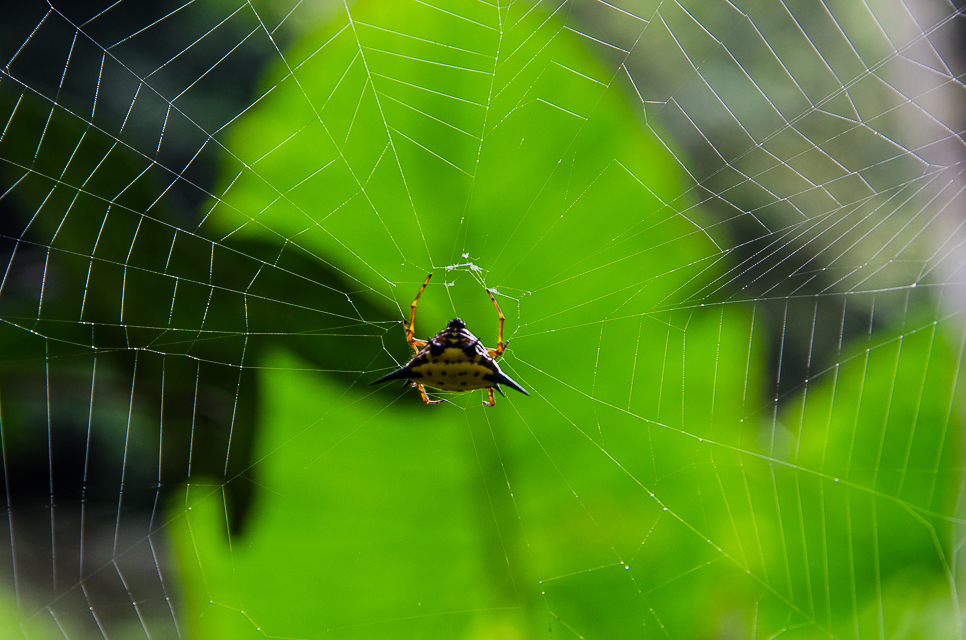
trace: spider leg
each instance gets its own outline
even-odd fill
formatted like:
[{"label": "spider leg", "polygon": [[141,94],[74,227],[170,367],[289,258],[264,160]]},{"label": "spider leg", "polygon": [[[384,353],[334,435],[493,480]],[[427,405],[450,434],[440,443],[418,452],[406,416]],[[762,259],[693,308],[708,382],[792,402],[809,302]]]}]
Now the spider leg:
[{"label": "spider leg", "polygon": [[428,284],[432,276],[431,272],[424,281],[411,305],[411,311],[410,320],[406,328],[406,339],[415,351],[418,353],[419,349],[416,344],[417,342],[421,342],[423,347],[427,343],[424,341],[417,341],[414,337],[414,326],[415,314],[418,301],[419,298]]},{"label": "spider leg", "polygon": [[488,396],[488,401],[484,400],[483,405],[491,407],[495,405],[495,398],[493,392],[493,388],[487,388]]},{"label": "spider leg", "polygon": [[413,383],[419,390],[421,394],[423,401],[427,404],[437,404],[443,402],[443,400],[430,400],[427,394],[423,385],[417,383]]},{"label": "spider leg", "polygon": [[496,349],[492,350],[488,350],[492,356],[492,357],[497,358],[501,356],[506,346],[503,341],[503,332],[505,317],[490,289],[486,290],[498,313],[499,320],[498,341]]},{"label": "spider leg", "polygon": [[507,340],[502,344],[503,350],[499,352],[497,349],[492,349],[488,348],[486,349],[490,356],[495,359],[499,357],[505,351],[509,344],[510,340]]}]

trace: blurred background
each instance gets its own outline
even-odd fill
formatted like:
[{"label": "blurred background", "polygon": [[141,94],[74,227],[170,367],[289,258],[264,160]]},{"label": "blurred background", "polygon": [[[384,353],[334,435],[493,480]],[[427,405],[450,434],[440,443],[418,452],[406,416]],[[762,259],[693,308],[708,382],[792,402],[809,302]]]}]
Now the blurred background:
[{"label": "blurred background", "polygon": [[[964,347],[964,20],[959,5],[938,0],[846,2],[421,2],[121,2],[8,2],[0,26],[0,427],[4,516],[0,521],[0,630],[5,638],[380,637],[534,638],[961,637],[962,358]],[[484,288],[496,291],[512,342],[500,366],[528,390],[483,408],[480,393],[435,395],[445,403],[426,407],[415,390],[368,385],[412,356],[402,324],[427,272],[435,276],[420,300],[415,335],[427,339],[457,315],[489,347],[497,342],[497,318]]]}]

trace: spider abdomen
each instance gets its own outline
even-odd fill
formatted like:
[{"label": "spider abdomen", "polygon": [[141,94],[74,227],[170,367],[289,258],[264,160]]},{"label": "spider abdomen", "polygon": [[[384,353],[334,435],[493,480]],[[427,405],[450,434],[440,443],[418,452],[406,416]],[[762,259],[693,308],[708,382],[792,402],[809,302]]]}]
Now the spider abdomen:
[{"label": "spider abdomen", "polygon": [[475,353],[471,358],[462,347],[449,347],[441,350],[437,355],[430,351],[417,361],[410,364],[411,378],[427,386],[448,391],[461,391],[490,388],[495,384],[492,376],[494,370],[483,358],[481,354]]}]

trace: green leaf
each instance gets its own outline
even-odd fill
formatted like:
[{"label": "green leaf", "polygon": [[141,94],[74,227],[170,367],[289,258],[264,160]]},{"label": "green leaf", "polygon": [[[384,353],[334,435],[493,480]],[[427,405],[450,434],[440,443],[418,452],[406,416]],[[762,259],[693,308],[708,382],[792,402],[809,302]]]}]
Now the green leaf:
[{"label": "green leaf", "polygon": [[[688,359],[720,357],[724,366],[745,366],[749,328],[746,313],[665,312],[711,280],[717,249],[683,195],[676,161],[628,106],[626,77],[611,78],[584,49],[579,37],[539,11],[460,2],[433,8],[423,3],[364,2],[296,46],[270,75],[264,97],[238,122],[229,146],[238,163],[224,167],[225,193],[205,221],[208,233],[232,239],[283,239],[358,279],[371,293],[394,300],[403,315],[427,271],[458,264],[435,278],[420,301],[416,335],[433,334],[448,318],[446,300],[488,346],[496,342],[496,317],[479,280],[498,290],[512,343],[502,367],[532,392],[530,398],[512,394],[484,412],[478,393],[450,397],[447,406],[413,406],[413,392],[338,390],[288,356],[276,355],[259,377],[267,404],[251,472],[260,489],[250,528],[228,546],[224,536],[225,505],[219,488],[192,485],[176,511],[185,526],[176,537],[197,636],[236,637],[253,622],[272,635],[303,637],[338,628],[340,637],[383,635],[531,635],[575,625],[618,637],[644,625],[657,628],[638,590],[666,578],[628,570],[649,530],[682,529],[650,495],[661,475],[693,465],[689,455],[711,412],[706,401],[718,391],[717,415],[736,414],[743,379],[716,376],[714,370],[670,358],[688,338]],[[397,358],[408,358],[402,332],[394,326],[383,341]],[[691,534],[682,546],[715,552],[705,539]],[[395,366],[385,354],[376,367]],[[594,586],[580,586],[590,570]]]},{"label": "green leaf", "polygon": [[[483,286],[496,289],[512,343],[500,365],[532,395],[510,392],[485,409],[478,393],[444,395],[445,405],[423,406],[414,392],[364,386],[412,355],[399,324],[388,324],[379,356],[359,382],[348,387],[319,373],[309,355],[276,350],[259,362],[259,396],[264,398],[252,467],[231,481],[259,487],[250,522],[241,534],[228,537],[223,486],[192,483],[172,510],[193,635],[206,638],[281,637],[696,637],[852,633],[845,623],[864,620],[884,577],[866,569],[885,568],[893,599],[904,571],[941,572],[954,475],[926,463],[952,444],[914,426],[944,413],[955,383],[955,363],[910,334],[903,359],[868,376],[851,361],[777,404],[763,401],[764,322],[742,304],[702,305],[698,294],[723,271],[721,253],[686,194],[674,158],[629,104],[625,76],[609,74],[585,51],[583,38],[538,10],[454,1],[433,6],[420,2],[362,2],[292,48],[266,79],[264,96],[237,123],[228,145],[235,159],[223,168],[223,196],[212,204],[205,231],[217,237],[294,247],[359,283],[351,297],[396,305],[401,322],[426,272],[437,274],[419,301],[415,335],[426,339],[456,314],[490,347],[496,343],[496,317]],[[924,392],[914,410],[897,396],[889,428],[871,479],[854,463],[846,476],[828,466],[849,437],[874,440],[892,373],[907,386],[934,375],[938,392]],[[863,383],[862,421],[828,420],[830,408],[849,413],[835,386]],[[931,612],[939,589],[934,582],[909,597]],[[885,561],[872,536],[885,521],[897,528],[879,535],[894,560]],[[940,607],[938,629],[951,614]],[[958,453],[940,468],[955,469]]]}]

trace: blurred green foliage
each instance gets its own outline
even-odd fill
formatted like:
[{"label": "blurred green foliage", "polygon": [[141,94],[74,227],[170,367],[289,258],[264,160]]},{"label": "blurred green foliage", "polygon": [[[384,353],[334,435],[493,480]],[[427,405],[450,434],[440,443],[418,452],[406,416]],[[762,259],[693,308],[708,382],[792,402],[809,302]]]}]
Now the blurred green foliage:
[{"label": "blurred green foliage", "polygon": [[[749,305],[691,305],[689,297],[721,273],[718,250],[687,206],[674,160],[641,123],[602,69],[554,18],[516,6],[498,13],[503,31],[479,25],[494,23],[494,7],[461,3],[458,16],[420,4],[364,2],[296,45],[265,81],[272,90],[238,122],[229,146],[235,158],[223,170],[225,192],[204,224],[224,237],[290,242],[361,283],[405,314],[425,272],[460,264],[432,282],[420,302],[416,336],[427,337],[455,314],[491,346],[496,322],[479,280],[499,291],[513,341],[503,365],[533,396],[499,398],[495,409],[479,407],[479,395],[451,396],[440,407],[423,407],[414,391],[344,387],[316,374],[297,352],[276,350],[259,363],[260,425],[251,468],[260,486],[250,527],[239,536],[227,533],[221,484],[190,484],[171,508],[192,633],[201,637],[656,637],[855,637],[876,631],[903,638],[942,635],[956,624],[952,557],[960,449],[956,403],[961,336],[945,325],[885,330],[879,342],[846,347],[856,354],[783,397],[780,405],[763,400],[767,327]],[[410,357],[400,325],[390,325],[381,343],[397,362]],[[396,364],[384,353],[370,368],[372,379]]]},{"label": "blurred green foliage", "polygon": [[[179,587],[159,564],[111,602],[137,600],[148,621],[170,615],[165,598],[182,590],[191,637],[673,637],[953,637],[961,629],[956,564],[962,460],[962,327],[899,296],[871,298],[891,321],[836,349],[853,316],[819,320],[788,308],[765,278],[743,304],[727,300],[732,265],[686,191],[679,162],[636,113],[633,89],[587,53],[586,40],[537,8],[471,2],[411,3],[365,0],[289,47],[261,81],[262,98],[235,121],[224,148],[173,113],[168,136],[180,150],[155,162],[141,152],[155,132],[131,130],[168,109],[159,95],[124,93],[130,76],[106,62],[102,91],[120,106],[83,119],[5,81],[0,105],[16,124],[2,138],[0,242],[11,258],[0,304],[4,454],[14,496],[11,523],[34,519],[54,537],[53,502],[62,528],[83,489],[91,522],[117,521],[168,496],[166,525],[179,567]],[[437,274],[420,302],[416,336],[427,338],[457,314],[490,347],[496,341],[496,319],[483,285],[497,289],[512,341],[502,365],[532,396],[509,395],[487,410],[479,393],[446,396],[443,406],[425,407],[413,389],[370,388],[367,383],[411,356],[400,321],[427,272]],[[20,606],[25,611],[94,606],[105,621],[111,608],[79,588],[124,569],[136,544],[87,567],[52,567],[68,591]],[[193,212],[180,189],[203,194],[204,168],[220,163],[217,195]],[[0,600],[0,634],[16,634],[20,623],[7,596]],[[237,109],[228,99],[207,111],[206,131]],[[34,637],[64,634],[33,617],[20,630]],[[810,362],[774,365],[768,359],[796,351]],[[176,157],[197,152],[197,161],[175,176]],[[222,34],[231,47],[260,24]],[[185,52],[187,34],[174,29],[172,50]],[[81,114],[86,109],[66,90],[61,102]],[[92,470],[81,483],[80,451]],[[20,528],[20,556],[33,549]]]}]

